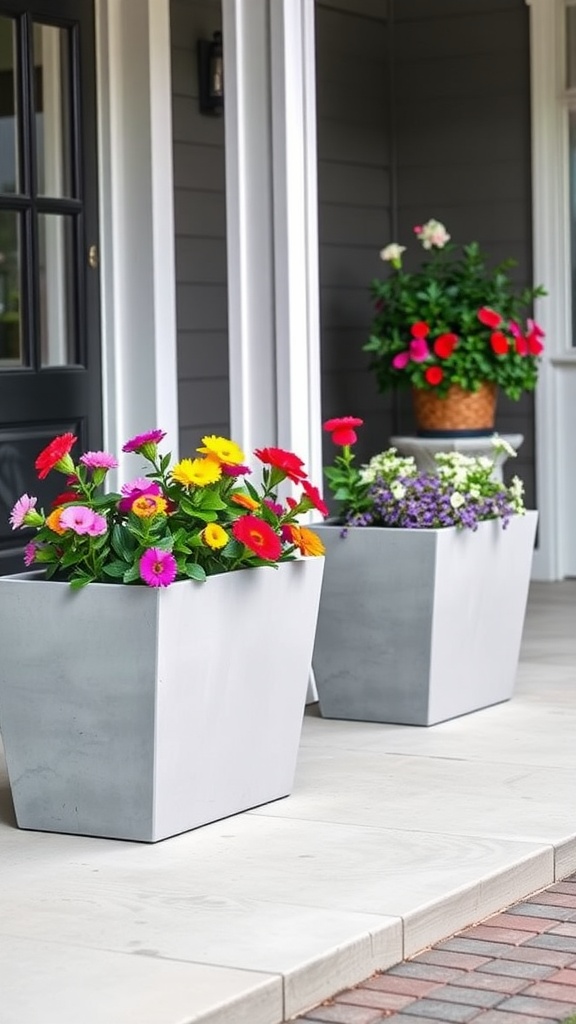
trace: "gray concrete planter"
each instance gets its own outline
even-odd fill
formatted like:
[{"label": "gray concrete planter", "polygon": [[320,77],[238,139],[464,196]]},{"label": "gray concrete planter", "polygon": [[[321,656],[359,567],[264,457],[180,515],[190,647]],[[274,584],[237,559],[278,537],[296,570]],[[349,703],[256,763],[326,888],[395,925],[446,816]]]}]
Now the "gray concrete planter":
[{"label": "gray concrete planter", "polygon": [[288,795],[293,783],[324,565],[323,558],[312,558],[212,577],[204,585],[181,581],[164,590],[95,583],[75,593],[64,583],[44,581],[38,572],[0,578],[0,724],[18,825],[25,828],[153,842]]},{"label": "gray concrete planter", "polygon": [[351,528],[343,539],[339,525],[313,524],[326,546],[326,564],[313,661],[321,715],[332,718],[428,726],[509,699],[513,693],[529,585],[537,512],[514,517],[505,531],[497,521],[481,522],[477,531]]}]

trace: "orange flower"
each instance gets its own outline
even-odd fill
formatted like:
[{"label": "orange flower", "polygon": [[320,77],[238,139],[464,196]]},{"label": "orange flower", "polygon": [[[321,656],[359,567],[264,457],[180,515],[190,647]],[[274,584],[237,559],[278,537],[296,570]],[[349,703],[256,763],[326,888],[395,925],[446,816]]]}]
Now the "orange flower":
[{"label": "orange flower", "polygon": [[325,548],[322,542],[316,533],[306,527],[291,525],[290,529],[293,541],[300,551],[302,555],[309,556],[319,556],[325,553]]},{"label": "orange flower", "polygon": [[165,514],[167,507],[167,502],[162,496],[150,494],[138,496],[133,502],[130,511],[141,518],[150,518],[156,515]]},{"label": "orange flower", "polygon": [[259,502],[258,502],[250,496],[241,492],[236,492],[231,495],[231,501],[240,506],[250,511],[254,511],[260,507]]},{"label": "orange flower", "polygon": [[60,525],[60,516],[63,510],[60,506],[51,512],[46,518],[46,524],[51,531],[59,535],[63,535],[67,530]]}]

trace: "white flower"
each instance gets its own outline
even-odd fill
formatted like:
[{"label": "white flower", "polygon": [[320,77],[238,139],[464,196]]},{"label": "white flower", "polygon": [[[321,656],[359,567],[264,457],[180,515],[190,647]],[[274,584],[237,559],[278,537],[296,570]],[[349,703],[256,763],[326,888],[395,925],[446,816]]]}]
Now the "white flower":
[{"label": "white flower", "polygon": [[406,487],[396,480],[390,486],[391,493],[395,500],[399,501],[403,499],[406,493]]},{"label": "white flower", "polygon": [[497,454],[505,454],[509,457],[516,457],[518,452],[503,438],[497,435],[495,435],[491,440]]},{"label": "white flower", "polygon": [[450,503],[452,508],[456,510],[466,504],[466,498],[460,492],[456,491],[450,496]]},{"label": "white flower", "polygon": [[493,464],[492,460],[485,456],[480,456],[478,459],[478,465],[483,469],[493,469]]},{"label": "white flower", "polygon": [[440,222],[434,219],[430,219],[427,223],[414,229],[418,239],[422,242],[423,248],[427,250],[434,248],[442,249],[450,239],[451,236],[447,233],[445,226]]},{"label": "white flower", "polygon": [[403,252],[406,251],[406,247],[395,243],[390,243],[385,248],[380,251],[380,258],[384,261],[392,262],[399,266],[401,262],[401,257]]}]

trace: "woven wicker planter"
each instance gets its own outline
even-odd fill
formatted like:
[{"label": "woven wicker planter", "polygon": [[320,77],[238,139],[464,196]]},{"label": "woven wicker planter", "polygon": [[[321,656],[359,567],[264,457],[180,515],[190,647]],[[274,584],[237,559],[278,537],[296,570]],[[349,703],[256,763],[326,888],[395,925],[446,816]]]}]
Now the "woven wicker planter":
[{"label": "woven wicker planter", "polygon": [[492,433],[494,429],[496,402],[496,385],[492,383],[484,383],[477,392],[464,391],[457,385],[451,386],[445,396],[441,397],[434,391],[414,388],[412,392],[414,409],[419,435],[435,437],[446,435],[472,436]]}]

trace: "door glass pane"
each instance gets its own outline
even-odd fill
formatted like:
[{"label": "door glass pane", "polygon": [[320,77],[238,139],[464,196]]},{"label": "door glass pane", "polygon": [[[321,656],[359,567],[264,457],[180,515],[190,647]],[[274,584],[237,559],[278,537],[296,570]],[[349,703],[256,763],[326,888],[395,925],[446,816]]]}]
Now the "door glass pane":
[{"label": "door glass pane", "polygon": [[70,71],[69,34],[67,30],[36,23],[34,27],[34,79],[37,162],[37,194],[53,197],[68,197],[72,196],[71,149]]},{"label": "door glass pane", "polygon": [[14,367],[22,364],[23,360],[21,324],[20,320],[21,298],[21,270],[19,216],[16,212],[0,210],[0,370]]},{"label": "door glass pane", "polygon": [[13,192],[19,189],[17,130],[16,46],[15,22],[9,18],[0,15],[0,192]]},{"label": "door glass pane", "polygon": [[74,220],[71,216],[41,214],[38,218],[39,230],[39,244],[40,338],[42,367],[77,364],[76,326]]}]

